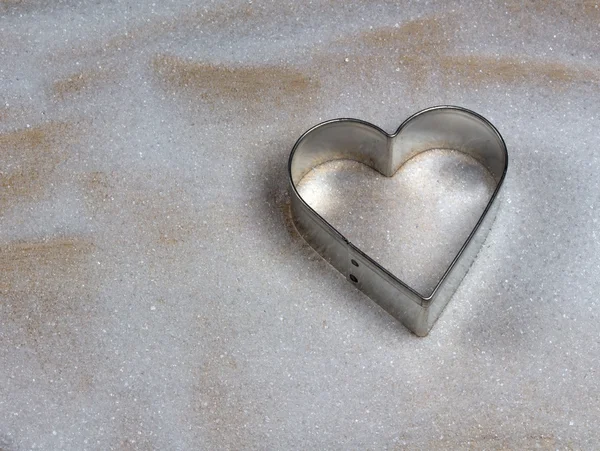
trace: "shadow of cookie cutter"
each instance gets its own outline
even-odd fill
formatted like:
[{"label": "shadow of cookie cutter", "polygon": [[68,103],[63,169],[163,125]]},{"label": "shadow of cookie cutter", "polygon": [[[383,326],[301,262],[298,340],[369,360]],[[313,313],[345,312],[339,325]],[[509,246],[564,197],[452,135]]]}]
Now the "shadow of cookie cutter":
[{"label": "shadow of cookie cutter", "polygon": [[[420,111],[403,122],[395,133],[390,135],[375,125],[355,119],[335,119],[318,124],[303,134],[294,145],[289,158],[288,173],[291,190],[291,208],[294,222],[300,234],[318,253],[358,288],[418,336],[426,336],[468,271],[483,243],[493,222],[498,206],[497,198],[507,172],[508,156],[506,145],[498,130],[487,120],[475,112],[457,106],[437,106]],[[350,159],[364,164],[390,178],[406,162],[418,154],[433,149],[446,149],[460,151],[474,158],[489,170],[496,183],[496,187],[477,223],[430,295],[424,296],[403,282],[350,242],[304,201],[295,187],[309,171],[319,165],[332,160]]]}]

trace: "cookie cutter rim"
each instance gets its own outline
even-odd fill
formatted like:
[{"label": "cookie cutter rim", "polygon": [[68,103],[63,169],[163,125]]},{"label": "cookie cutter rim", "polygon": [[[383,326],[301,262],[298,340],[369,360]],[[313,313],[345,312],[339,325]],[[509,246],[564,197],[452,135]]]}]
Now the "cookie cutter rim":
[{"label": "cookie cutter rim", "polygon": [[[465,108],[448,105],[439,105],[419,111],[407,118],[392,135],[369,122],[350,118],[339,118],[317,124],[301,135],[292,148],[288,163],[292,218],[300,234],[315,251],[341,273],[353,284],[418,336],[426,336],[473,263],[492,225],[498,205],[497,201],[508,167],[508,151],[504,140],[498,130],[485,117]],[[398,278],[353,244],[305,202],[297,191],[296,184],[313,168],[328,161],[347,158],[365,164],[385,176],[392,177],[402,165],[418,154],[433,149],[445,149],[458,150],[474,157],[484,165],[495,179],[496,186],[475,226],[429,295],[423,295]]]}]

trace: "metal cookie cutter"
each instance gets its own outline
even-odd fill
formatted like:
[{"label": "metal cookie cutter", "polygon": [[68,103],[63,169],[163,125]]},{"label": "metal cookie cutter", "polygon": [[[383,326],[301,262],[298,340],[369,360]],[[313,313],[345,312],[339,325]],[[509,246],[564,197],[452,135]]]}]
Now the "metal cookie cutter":
[{"label": "metal cookie cutter", "polygon": [[[426,336],[471,266],[493,222],[498,205],[497,198],[507,171],[508,159],[506,144],[497,129],[485,118],[470,110],[453,106],[437,106],[418,112],[408,119],[391,135],[369,123],[354,119],[334,119],[315,126],[303,134],[295,144],[291,152],[288,166],[292,213],[297,230],[315,250],[357,287],[418,336]],[[390,178],[406,162],[418,154],[432,149],[458,150],[474,158],[487,168],[496,182],[496,187],[475,227],[429,296],[424,296],[400,280],[350,242],[305,202],[295,187],[312,168],[329,161],[347,158],[364,164]]]}]

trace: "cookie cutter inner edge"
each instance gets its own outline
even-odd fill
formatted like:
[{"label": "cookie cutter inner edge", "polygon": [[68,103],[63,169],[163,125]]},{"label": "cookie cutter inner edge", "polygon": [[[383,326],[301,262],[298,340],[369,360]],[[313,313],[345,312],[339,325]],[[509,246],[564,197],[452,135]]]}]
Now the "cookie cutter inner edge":
[{"label": "cookie cutter inner edge", "polygon": [[[508,154],[505,142],[496,128],[483,116],[462,107],[441,105],[420,111],[405,120],[393,135],[370,123],[352,118],[333,119],[319,124],[306,131],[296,142],[290,154],[288,165],[292,216],[296,227],[308,244],[358,288],[418,336],[426,336],[473,263],[492,225],[498,206],[497,200],[508,168]],[[488,170],[496,182],[496,187],[477,223],[456,255],[429,295],[424,296],[399,279],[349,241],[305,202],[297,191],[296,184],[312,169],[328,161],[348,159],[362,163],[390,178],[406,162],[418,154],[433,149],[446,149],[460,151],[476,159]]]}]

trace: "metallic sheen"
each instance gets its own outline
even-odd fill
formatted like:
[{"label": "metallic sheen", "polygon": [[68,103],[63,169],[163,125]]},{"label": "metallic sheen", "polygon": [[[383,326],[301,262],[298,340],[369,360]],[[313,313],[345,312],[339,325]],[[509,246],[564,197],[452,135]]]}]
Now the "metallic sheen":
[{"label": "metallic sheen", "polygon": [[[482,245],[493,222],[498,204],[497,199],[507,171],[508,159],[506,144],[497,129],[483,117],[467,109],[453,106],[437,106],[418,112],[408,119],[391,135],[369,123],[354,119],[334,119],[315,126],[303,134],[294,145],[290,155],[288,167],[293,218],[298,231],[315,250],[351,282],[418,336],[426,336],[463,279]],[[474,158],[489,170],[496,183],[496,187],[475,227],[435,287],[431,294],[424,296],[400,280],[350,242],[305,202],[299,194],[296,186],[310,170],[327,161],[349,159],[362,163],[388,177],[392,177],[402,165],[416,155],[432,149],[446,149],[460,151]]]}]

